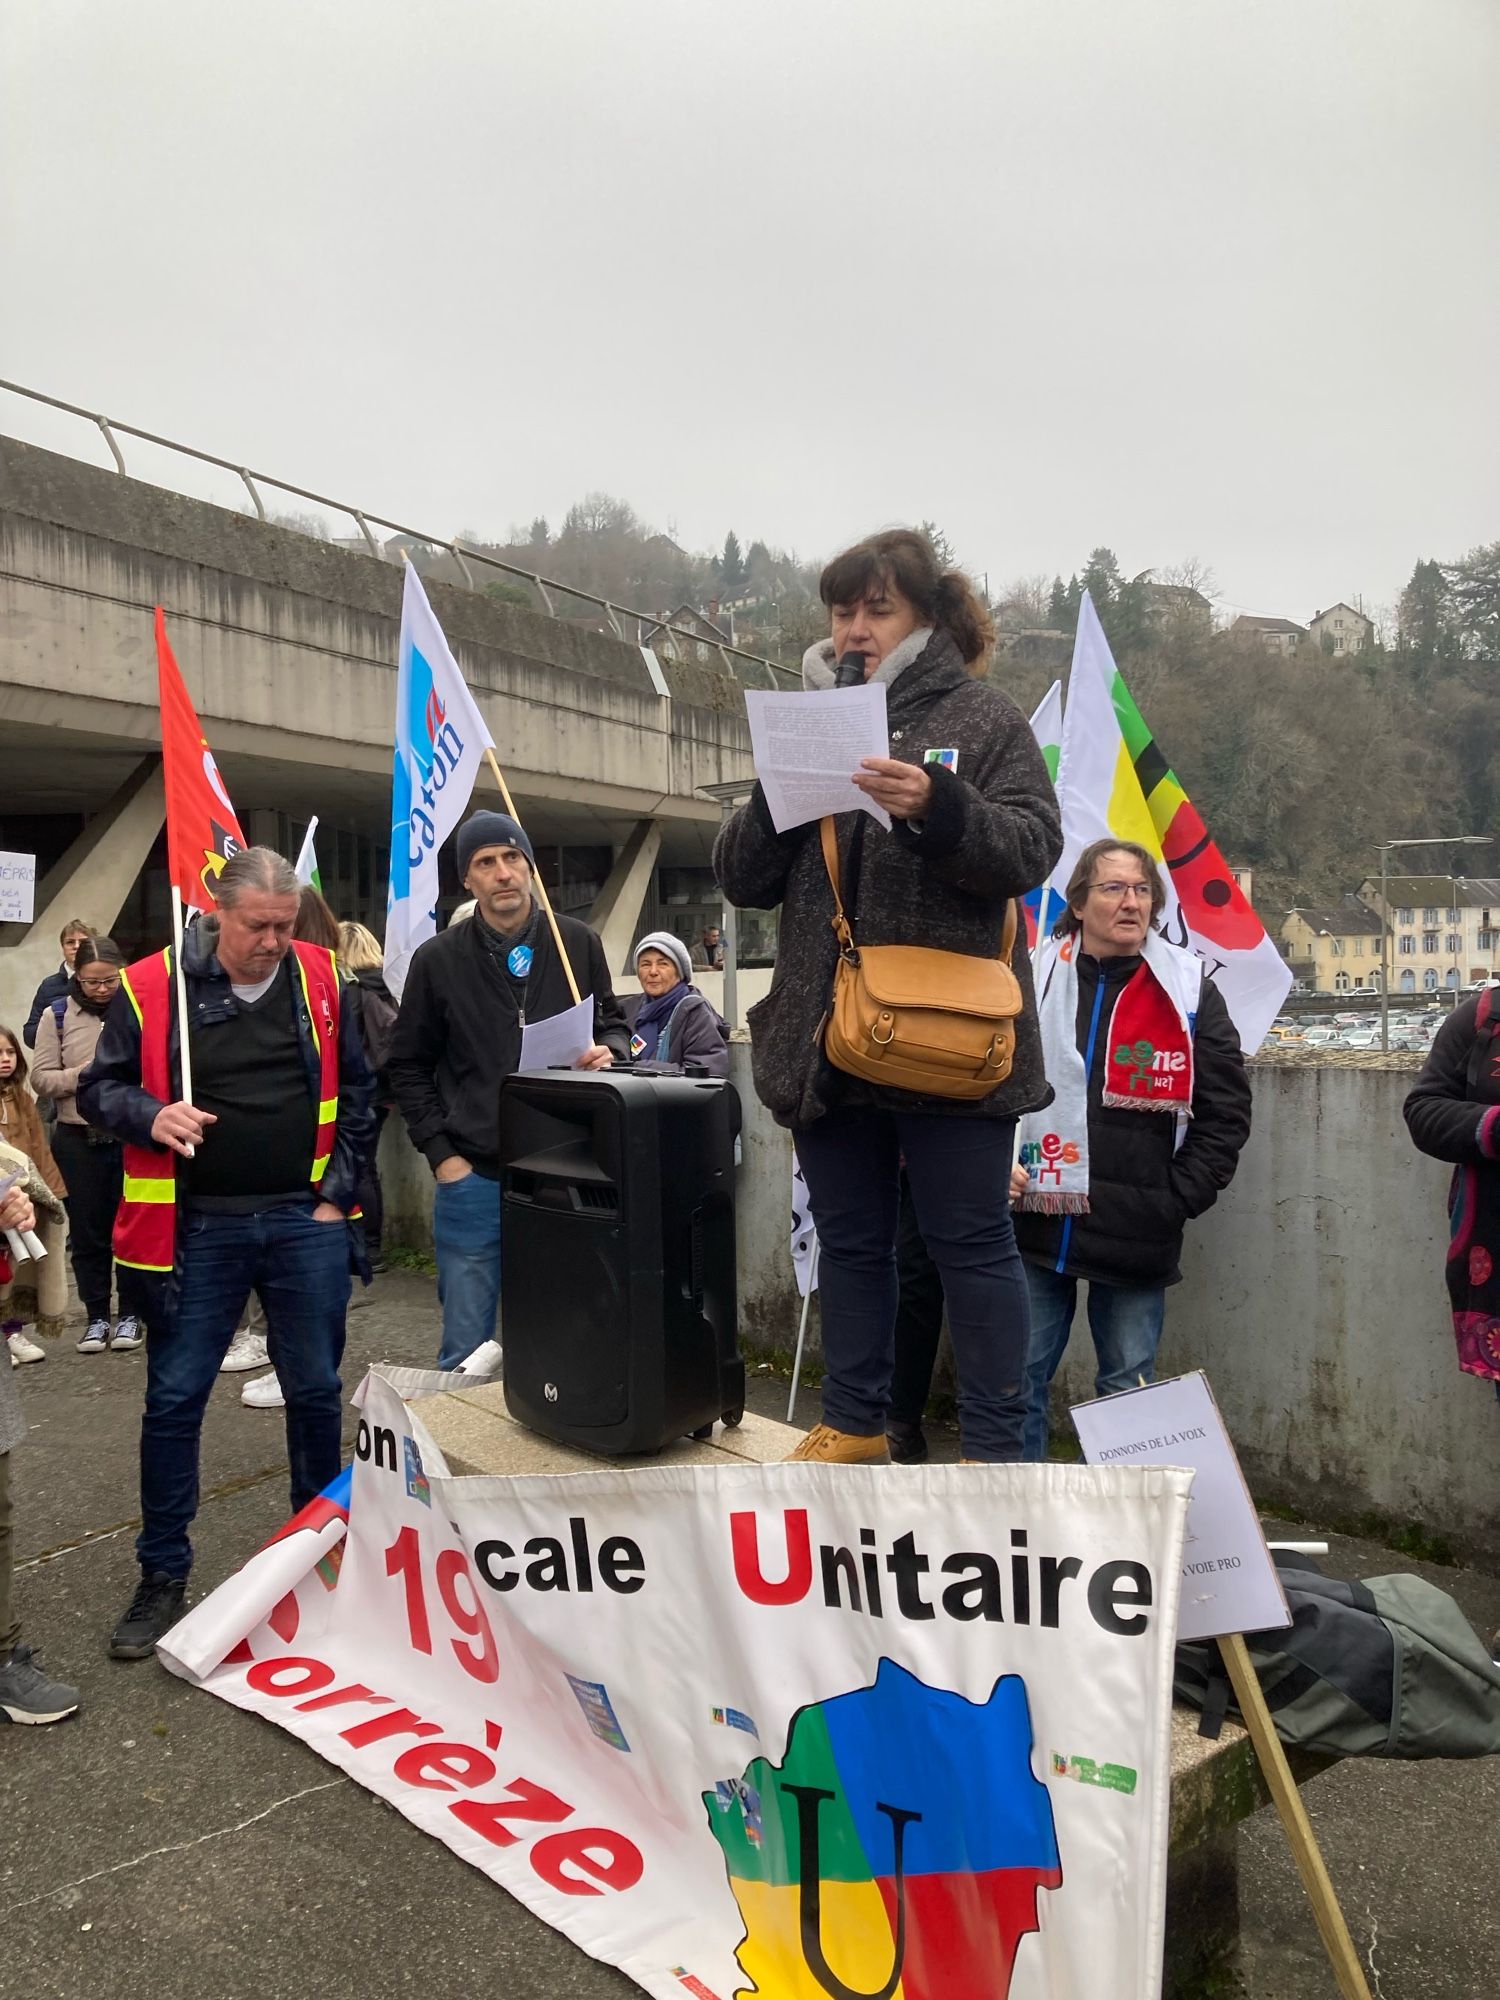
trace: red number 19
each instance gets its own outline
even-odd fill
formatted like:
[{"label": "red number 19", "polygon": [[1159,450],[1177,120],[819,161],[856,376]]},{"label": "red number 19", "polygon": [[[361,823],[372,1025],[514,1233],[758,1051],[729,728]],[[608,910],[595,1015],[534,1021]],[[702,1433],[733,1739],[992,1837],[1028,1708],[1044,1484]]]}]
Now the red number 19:
[{"label": "red number 19", "polygon": [[[436,1566],[438,1593],[450,1621],[464,1639],[449,1640],[459,1664],[476,1680],[493,1684],[499,1677],[498,1653],[493,1633],[463,1550],[448,1548],[439,1555]],[[421,1541],[415,1525],[407,1524],[384,1553],[387,1576],[402,1578],[410,1640],[414,1650],[431,1656],[433,1648],[421,1564]]]}]

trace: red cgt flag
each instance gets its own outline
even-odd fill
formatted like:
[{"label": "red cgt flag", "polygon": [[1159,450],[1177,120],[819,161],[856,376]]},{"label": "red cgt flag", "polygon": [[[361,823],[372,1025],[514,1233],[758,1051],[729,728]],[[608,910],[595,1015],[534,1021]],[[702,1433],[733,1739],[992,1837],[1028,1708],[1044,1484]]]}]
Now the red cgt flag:
[{"label": "red cgt flag", "polygon": [[169,876],[187,908],[206,912],[216,904],[214,885],[227,858],[246,845],[236,814],[183,682],[166,633],[164,610],[159,606],[155,609]]}]

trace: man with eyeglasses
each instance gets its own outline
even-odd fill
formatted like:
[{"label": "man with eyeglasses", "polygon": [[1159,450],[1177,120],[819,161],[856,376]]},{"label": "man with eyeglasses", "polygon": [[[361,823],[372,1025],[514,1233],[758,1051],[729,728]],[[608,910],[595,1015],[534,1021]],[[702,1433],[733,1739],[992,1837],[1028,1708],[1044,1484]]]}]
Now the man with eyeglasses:
[{"label": "man with eyeglasses", "polygon": [[1085,849],[1070,880],[1063,917],[1039,957],[1037,992],[1052,1105],[1022,1120],[1020,1160],[1012,1175],[1016,1238],[1026,1265],[1031,1311],[1025,1458],[1047,1456],[1049,1386],[1068,1346],[1080,1280],[1088,1285],[1088,1317],[1097,1355],[1096,1394],[1110,1394],[1151,1381],[1164,1320],[1166,1286],[1176,1282],[1184,1225],[1210,1207],[1231,1180],[1250,1131],[1251,1097],[1237,1035],[1225,1003],[1196,953],[1171,945],[1153,928],[1166,899],[1155,858],[1135,843],[1106,839]]}]

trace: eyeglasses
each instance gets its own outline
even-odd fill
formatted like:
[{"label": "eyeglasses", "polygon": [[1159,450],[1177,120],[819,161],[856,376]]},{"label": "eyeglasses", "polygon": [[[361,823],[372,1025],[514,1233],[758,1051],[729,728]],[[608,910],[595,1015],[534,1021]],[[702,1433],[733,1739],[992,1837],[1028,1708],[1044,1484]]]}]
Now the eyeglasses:
[{"label": "eyeglasses", "polygon": [[100,976],[93,977],[81,976],[79,983],[84,990],[98,993],[111,992],[118,988],[120,981],[118,975]]},{"label": "eyeglasses", "polygon": [[1151,901],[1153,888],[1150,883],[1128,883],[1111,881],[1091,883],[1090,890],[1110,902],[1120,902],[1126,899]]}]

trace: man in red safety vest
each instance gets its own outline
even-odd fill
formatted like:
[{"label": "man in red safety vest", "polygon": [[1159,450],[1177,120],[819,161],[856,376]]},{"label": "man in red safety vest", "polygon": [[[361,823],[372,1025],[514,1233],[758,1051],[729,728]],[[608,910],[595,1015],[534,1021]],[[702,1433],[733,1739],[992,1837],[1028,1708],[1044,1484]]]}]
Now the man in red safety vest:
[{"label": "man in red safety vest", "polygon": [[150,1319],[141,1456],[142,1526],[136,1545],[142,1580],[110,1643],[112,1657],[143,1658],[181,1613],[192,1553],[188,1532],[198,1501],[199,1434],[210,1391],[252,1288],[265,1307],[268,1347],[285,1395],[293,1513],[314,1497],[340,1470],[341,1361],[351,1269],[363,1267],[362,1231],[350,1229],[360,1175],[374,1139],[373,1087],[353,1010],[342,1007],[334,953],[291,940],[300,902],[294,870],[272,850],[252,846],[229,857],[218,880],[218,911],[187,931],[183,952],[193,1101],[182,1093],[176,969],[169,949],[128,968],[77,1098],[87,1122],[123,1140],[124,1186],[113,1239],[116,1259],[160,1278],[164,1309]]}]

